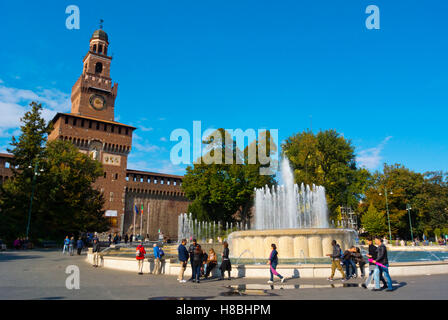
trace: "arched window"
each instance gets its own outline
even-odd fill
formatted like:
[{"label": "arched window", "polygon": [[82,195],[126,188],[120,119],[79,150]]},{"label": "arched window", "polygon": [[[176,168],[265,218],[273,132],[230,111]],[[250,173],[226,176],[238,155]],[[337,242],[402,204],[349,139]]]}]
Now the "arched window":
[{"label": "arched window", "polygon": [[93,46],[93,52],[96,52],[97,47],[95,43]]},{"label": "arched window", "polygon": [[107,55],[107,48],[105,45],[104,50],[104,55]]},{"label": "arched window", "polygon": [[98,52],[101,53],[102,53],[103,47],[100,43]]},{"label": "arched window", "polygon": [[95,73],[99,74],[100,73],[102,72],[103,68],[103,66],[101,62],[97,62],[99,63],[96,63],[95,68]]}]

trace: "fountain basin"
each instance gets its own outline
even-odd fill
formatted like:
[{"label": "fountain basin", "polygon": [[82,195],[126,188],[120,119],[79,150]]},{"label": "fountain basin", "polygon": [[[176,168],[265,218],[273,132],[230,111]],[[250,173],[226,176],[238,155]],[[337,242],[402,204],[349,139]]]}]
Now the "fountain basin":
[{"label": "fountain basin", "polygon": [[357,235],[356,231],[349,229],[323,228],[310,228],[308,229],[285,229],[240,231],[231,233],[228,240],[230,251],[230,256],[234,258],[241,258],[268,259],[271,249],[271,243],[276,244],[279,257],[284,259],[305,258],[321,258],[332,252],[331,240],[336,240],[339,245],[344,249],[354,245]]}]

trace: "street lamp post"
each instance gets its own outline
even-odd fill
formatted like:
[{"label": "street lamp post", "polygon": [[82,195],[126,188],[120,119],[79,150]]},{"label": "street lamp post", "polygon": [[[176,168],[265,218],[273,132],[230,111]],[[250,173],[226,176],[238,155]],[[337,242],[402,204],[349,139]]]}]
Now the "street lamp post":
[{"label": "street lamp post", "polygon": [[[29,234],[30,224],[32,208],[34,193],[35,189],[36,179],[37,175],[39,175],[38,170],[38,163],[36,162],[33,173],[32,187],[32,191],[31,193],[29,210],[28,215],[28,219],[26,233],[26,237],[28,240]],[[39,171],[43,172],[43,168]],[[27,167],[30,168],[32,168],[32,166]]]},{"label": "street lamp post", "polygon": [[413,236],[412,225],[410,212],[412,209],[410,204],[408,202],[407,207],[408,208],[406,208],[408,212],[409,220],[410,228],[411,238],[412,243],[413,241]]},{"label": "street lamp post", "polygon": [[[386,205],[386,209],[388,221],[389,237],[391,244],[392,242],[391,230],[390,223],[389,211],[388,204],[388,196],[387,198],[388,191],[387,193],[387,189],[385,186],[385,195]],[[393,194],[392,190],[390,193],[391,194]],[[381,193],[378,194],[381,195]]]}]

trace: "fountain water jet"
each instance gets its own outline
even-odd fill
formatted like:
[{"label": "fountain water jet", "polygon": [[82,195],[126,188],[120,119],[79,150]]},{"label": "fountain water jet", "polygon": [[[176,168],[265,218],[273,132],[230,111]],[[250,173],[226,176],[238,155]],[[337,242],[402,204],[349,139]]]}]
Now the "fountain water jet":
[{"label": "fountain water jet", "polygon": [[308,186],[295,184],[293,173],[287,158],[283,158],[281,165],[281,175],[284,185],[255,189],[255,230],[233,232],[229,237],[230,252],[232,257],[237,257],[247,250],[253,251],[255,258],[268,258],[271,243],[276,243],[280,258],[296,258],[301,255],[306,258],[320,258],[332,252],[331,241],[336,240],[343,249],[355,244],[356,231],[349,229],[343,229],[329,228],[329,219],[324,186]]}]

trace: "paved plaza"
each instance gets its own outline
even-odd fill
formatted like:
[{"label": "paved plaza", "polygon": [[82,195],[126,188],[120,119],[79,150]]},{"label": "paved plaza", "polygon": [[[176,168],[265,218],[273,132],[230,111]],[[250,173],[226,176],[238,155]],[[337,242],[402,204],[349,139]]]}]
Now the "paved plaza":
[{"label": "paved plaza", "polygon": [[[143,300],[154,299],[231,299],[235,301],[246,299],[353,299],[357,300],[380,299],[448,299],[448,275],[427,275],[418,277],[394,278],[394,285],[397,289],[393,292],[373,292],[360,287],[361,280],[352,280],[343,285],[339,279],[331,283],[324,279],[291,279],[282,285],[276,281],[273,288],[267,285],[268,276],[264,279],[239,279],[219,281],[214,279],[203,281],[199,284],[188,282],[184,284],[179,284],[174,276],[156,276],[147,274],[140,276],[136,273],[100,268],[94,268],[85,261],[86,257],[85,253],[81,256],[63,256],[60,251],[52,250],[33,250],[29,251],[14,251],[0,252],[0,299],[43,299],[47,300],[78,299],[100,299],[104,300],[123,299],[139,299]],[[70,290],[66,288],[66,280],[69,275],[64,272],[69,265],[78,265],[80,272],[80,290]]]}]

